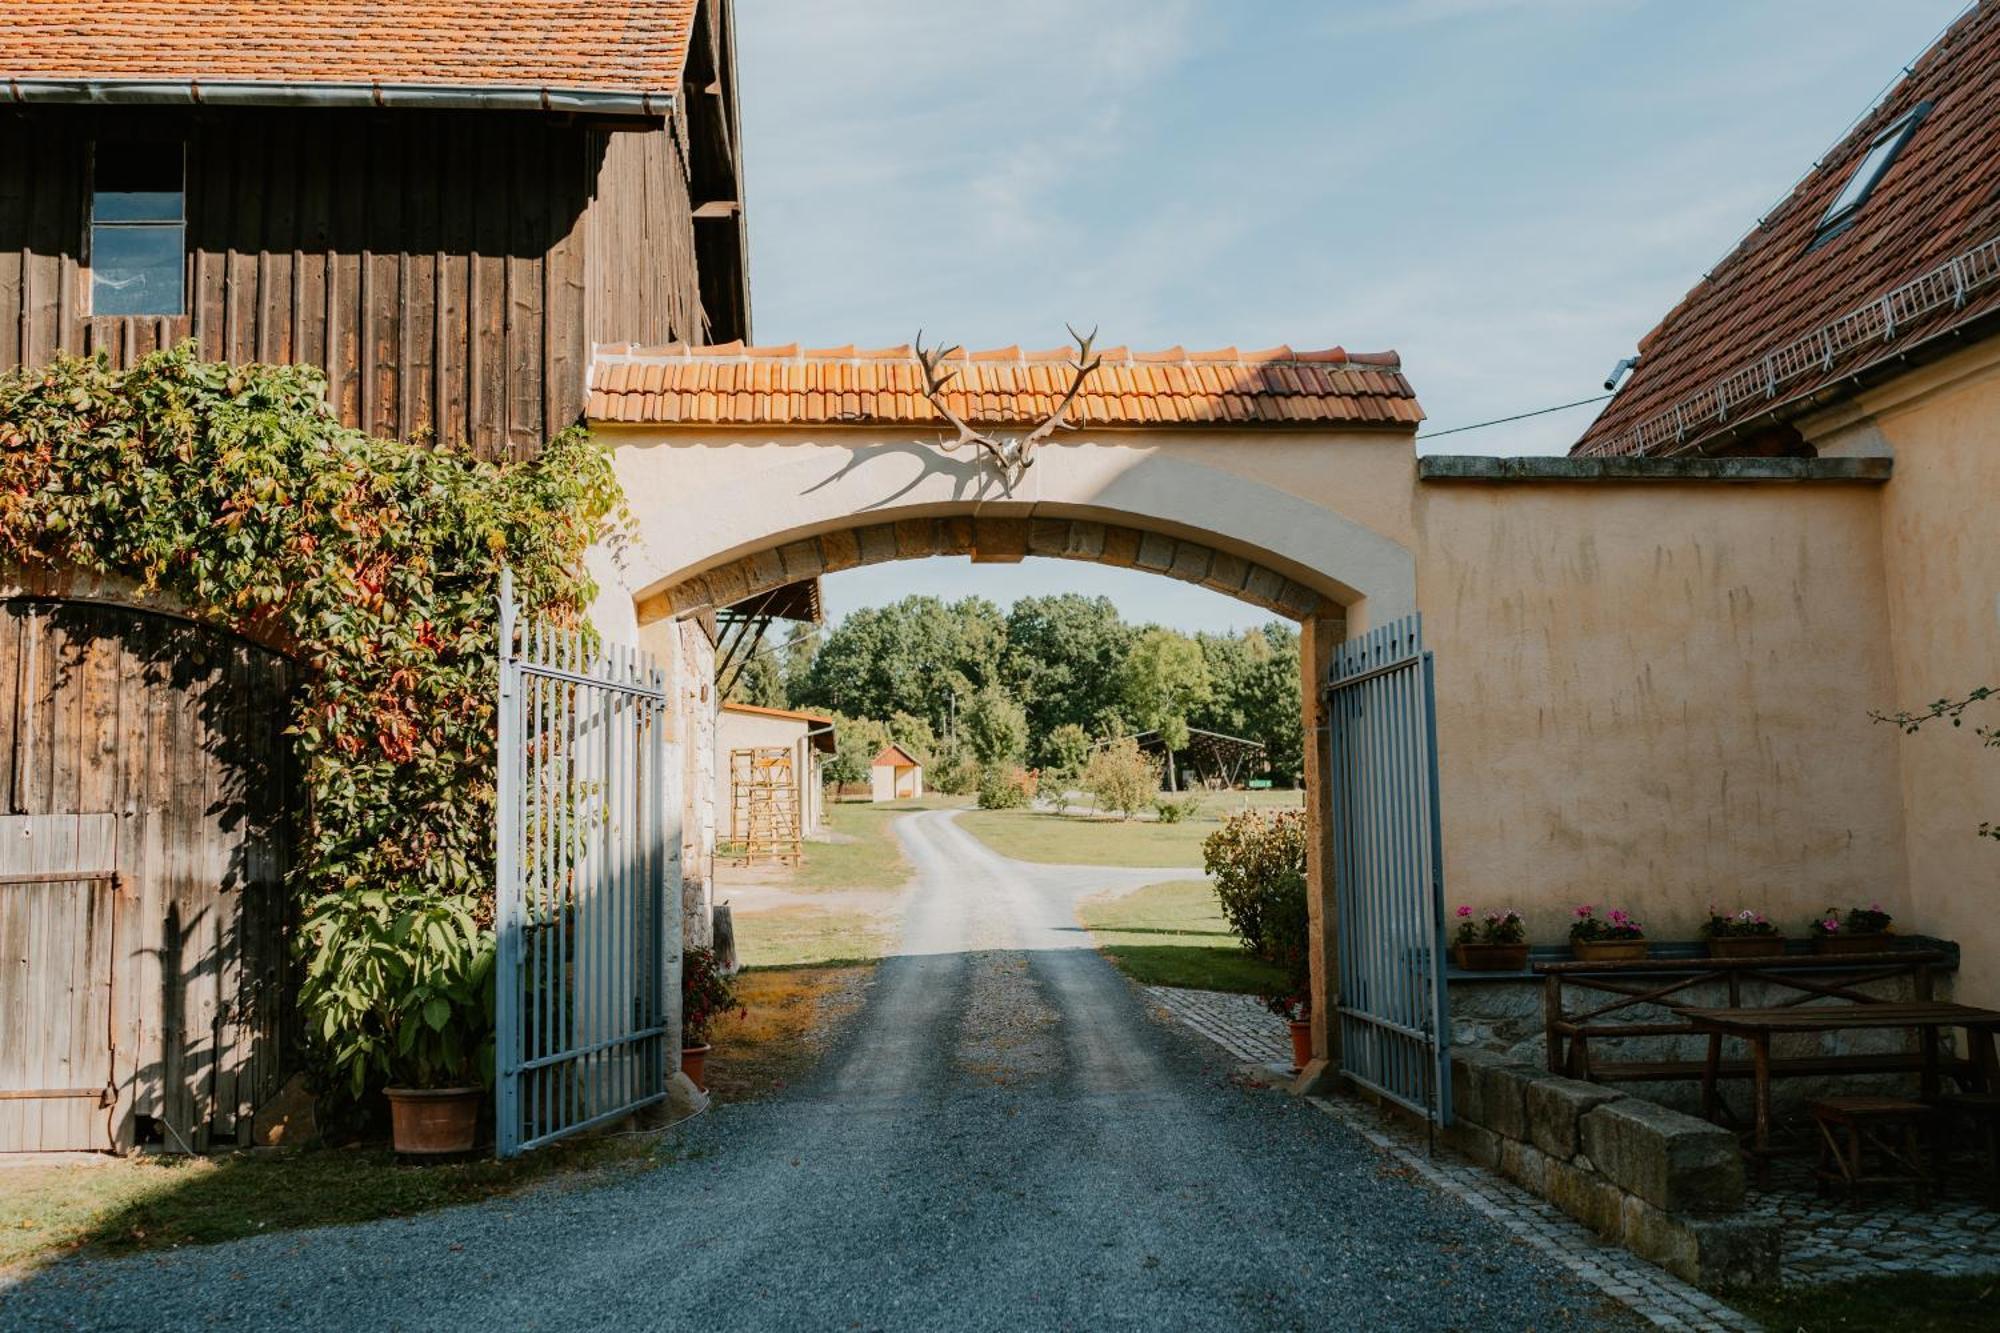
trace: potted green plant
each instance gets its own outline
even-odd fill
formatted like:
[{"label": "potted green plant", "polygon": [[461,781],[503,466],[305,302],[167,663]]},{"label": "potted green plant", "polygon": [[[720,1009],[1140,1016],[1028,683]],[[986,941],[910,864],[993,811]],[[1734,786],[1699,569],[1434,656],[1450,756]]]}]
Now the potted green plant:
[{"label": "potted green plant", "polygon": [[705,1059],[711,1048],[712,1027],[718,1018],[732,1010],[748,1015],[740,1005],[733,978],[722,971],[715,952],[707,947],[693,947],[684,952],[682,975],[682,1001],[683,1045],[681,1055],[681,1070],[700,1089],[706,1092]]},{"label": "potted green plant", "polygon": [[381,942],[398,952],[387,969],[401,975],[385,1016],[389,1081],[383,1092],[390,1106],[393,1149],[410,1157],[467,1153],[475,1147],[481,1109],[490,1083],[493,1054],[493,939],[449,902],[415,905],[401,916],[402,930],[391,928]]},{"label": "potted green plant", "polygon": [[1529,948],[1524,920],[1516,910],[1489,911],[1480,919],[1475,919],[1474,909],[1469,905],[1461,905],[1456,910],[1457,927],[1453,943],[1454,960],[1461,969],[1471,971],[1518,971],[1526,966]]},{"label": "potted green plant", "polygon": [[1700,932],[1710,956],[1722,958],[1735,957],[1770,957],[1783,955],[1786,939],[1765,914],[1746,908],[1731,915],[1720,914],[1711,903],[1709,917]]},{"label": "potted green plant", "polygon": [[1573,957],[1582,961],[1618,961],[1644,959],[1648,954],[1642,923],[1621,909],[1611,908],[1600,918],[1594,905],[1584,904],[1575,908],[1569,934]]},{"label": "potted green plant", "polygon": [[1889,948],[1894,918],[1877,901],[1866,907],[1851,907],[1844,913],[1830,906],[1810,924],[1815,951],[1822,954],[1849,954],[1879,952]]}]

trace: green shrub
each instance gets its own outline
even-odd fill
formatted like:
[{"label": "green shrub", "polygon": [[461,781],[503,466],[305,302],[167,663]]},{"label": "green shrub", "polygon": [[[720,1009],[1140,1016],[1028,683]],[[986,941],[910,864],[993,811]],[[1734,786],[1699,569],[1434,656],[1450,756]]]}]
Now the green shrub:
[{"label": "green shrub", "polygon": [[983,809],[1011,809],[1024,808],[1031,803],[1035,790],[1035,778],[1012,764],[987,765],[981,772],[978,785],[978,806]]},{"label": "green shrub", "polygon": [[1125,736],[1093,752],[1083,771],[1080,786],[1095,799],[1101,809],[1116,812],[1128,819],[1154,797],[1160,787],[1160,766],[1140,749],[1135,739]]},{"label": "green shrub", "polygon": [[1250,953],[1287,971],[1290,994],[1265,998],[1276,1013],[1302,1012],[1310,1002],[1310,956],[1306,861],[1308,829],[1303,811],[1280,811],[1267,816],[1253,810],[1229,816],[1221,829],[1209,835],[1203,844],[1204,867],[1213,878],[1223,914]]},{"label": "green shrub", "polygon": [[1157,797],[1154,802],[1154,808],[1160,823],[1176,824],[1193,819],[1200,813],[1203,805],[1202,797],[1198,794],[1190,794],[1179,798]]}]

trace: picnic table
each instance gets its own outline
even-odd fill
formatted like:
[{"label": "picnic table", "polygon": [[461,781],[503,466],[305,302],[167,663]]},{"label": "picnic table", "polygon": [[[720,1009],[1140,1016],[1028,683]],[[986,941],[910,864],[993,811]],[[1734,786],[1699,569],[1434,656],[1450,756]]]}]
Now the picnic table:
[{"label": "picnic table", "polygon": [[[1918,1000],[1815,1006],[1794,1005],[1762,1008],[1680,1008],[1677,1015],[1709,1038],[1702,1078],[1702,1112],[1713,1119],[1718,1105],[1717,1081],[1721,1074],[1723,1039],[1742,1038],[1750,1047],[1754,1105],[1753,1156],[1762,1177],[1770,1156],[1772,1058],[1771,1039],[1782,1034],[1812,1034],[1901,1028],[1917,1032],[1921,1051],[1922,1099],[1933,1103],[1939,1096],[1944,1063],[1940,1055],[1940,1033],[1954,1028],[1966,1031],[1970,1063],[1953,1062],[1952,1072],[1975,1091],[1988,1091],[2000,1084],[2000,1061],[1996,1061],[1994,1034],[2000,1027],[2000,1011],[1946,1002]],[[1814,1061],[1794,1061],[1791,1072],[1815,1073]]]}]

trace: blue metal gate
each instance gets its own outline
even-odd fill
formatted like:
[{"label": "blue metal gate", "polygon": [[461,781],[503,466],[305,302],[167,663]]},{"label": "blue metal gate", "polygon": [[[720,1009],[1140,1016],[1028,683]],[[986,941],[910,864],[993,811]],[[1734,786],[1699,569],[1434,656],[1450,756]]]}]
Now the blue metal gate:
[{"label": "blue metal gate", "polygon": [[1339,970],[1336,1006],[1342,1072],[1351,1080],[1441,1125],[1450,1123],[1448,1011],[1444,978],[1444,918],[1432,656],[1422,645],[1421,618],[1413,615],[1349,641],[1336,650],[1325,692]]},{"label": "blue metal gate", "polygon": [[496,836],[496,1141],[502,1158],[611,1121],[662,1099],[678,1065],[680,936],[677,835],[670,838],[680,788],[667,741],[669,695],[661,669],[638,652],[613,645],[591,646],[580,631],[516,622],[511,575],[502,575]]}]

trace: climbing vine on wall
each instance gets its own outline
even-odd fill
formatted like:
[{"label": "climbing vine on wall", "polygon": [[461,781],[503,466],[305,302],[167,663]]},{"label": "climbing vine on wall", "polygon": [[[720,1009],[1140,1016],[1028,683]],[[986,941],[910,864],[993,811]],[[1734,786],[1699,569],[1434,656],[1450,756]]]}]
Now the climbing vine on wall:
[{"label": "climbing vine on wall", "polygon": [[324,378],[313,368],[204,364],[190,344],[150,356],[126,372],[78,358],[0,378],[0,558],[15,567],[75,568],[130,577],[221,625],[287,649],[302,670],[291,726],[307,798],[293,882],[302,904],[303,1019],[319,1064],[357,1092],[385,1078],[436,1084],[467,1078],[491,1054],[488,1024],[495,679],[494,602],[500,566],[510,565],[527,608],[559,623],[575,623],[595,591],[581,561],[620,503],[608,455],[580,429],[557,435],[533,462],[491,464],[454,449],[380,440],[340,425],[326,408]]}]

